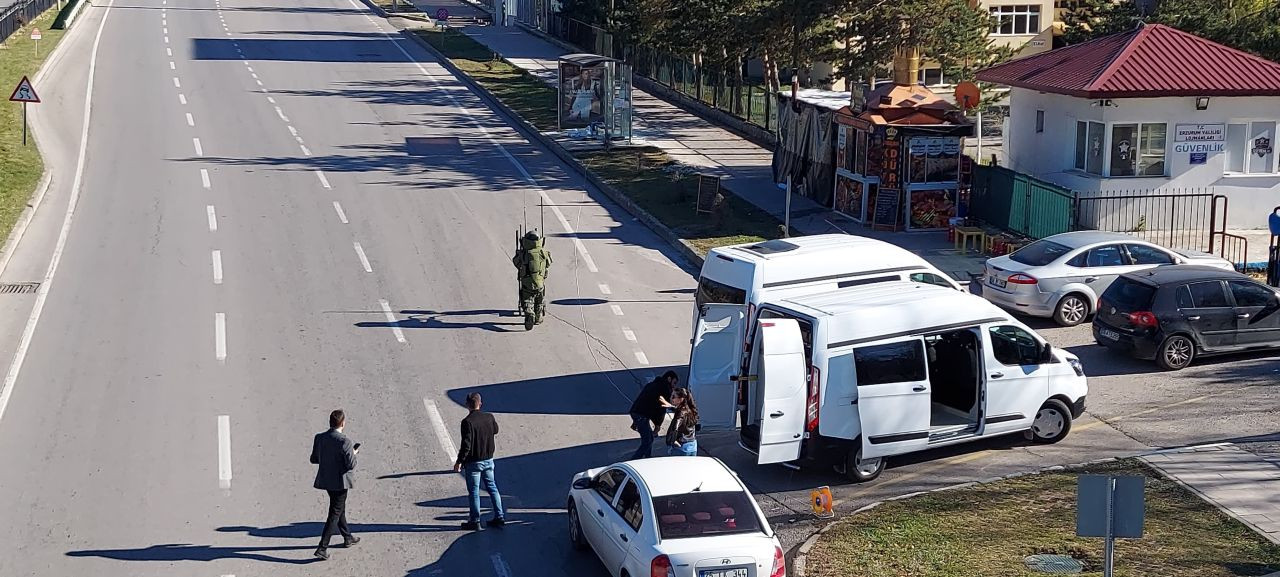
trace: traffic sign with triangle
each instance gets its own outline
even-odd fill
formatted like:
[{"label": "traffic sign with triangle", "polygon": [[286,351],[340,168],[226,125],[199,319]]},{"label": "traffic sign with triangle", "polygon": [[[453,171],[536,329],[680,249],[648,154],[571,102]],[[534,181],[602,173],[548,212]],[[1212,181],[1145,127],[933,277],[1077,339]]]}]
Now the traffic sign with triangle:
[{"label": "traffic sign with triangle", "polygon": [[33,87],[29,79],[24,75],[12,94],[9,100],[16,102],[22,102],[39,103],[40,100]]}]

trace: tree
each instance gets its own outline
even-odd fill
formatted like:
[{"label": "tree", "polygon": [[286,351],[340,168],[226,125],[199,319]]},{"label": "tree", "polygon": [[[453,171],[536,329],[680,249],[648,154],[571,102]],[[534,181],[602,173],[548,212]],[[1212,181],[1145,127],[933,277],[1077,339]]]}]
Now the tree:
[{"label": "tree", "polygon": [[1162,0],[1153,12],[1144,15],[1130,0],[1118,2],[1107,0],[1077,0],[1065,13],[1063,42],[1068,45],[1107,35],[1130,30],[1140,22],[1165,24],[1186,32],[1275,61],[1280,61],[1280,3],[1273,0]]},{"label": "tree", "polygon": [[1142,18],[1137,5],[1131,0],[1072,0],[1067,2],[1063,17],[1063,33],[1061,40],[1066,45],[1075,44],[1092,39],[1133,29]]}]

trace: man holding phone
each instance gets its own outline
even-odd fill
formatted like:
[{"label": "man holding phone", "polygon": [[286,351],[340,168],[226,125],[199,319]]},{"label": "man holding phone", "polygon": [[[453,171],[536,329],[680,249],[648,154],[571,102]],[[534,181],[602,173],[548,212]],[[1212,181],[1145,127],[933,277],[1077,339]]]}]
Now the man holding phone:
[{"label": "man holding phone", "polygon": [[319,466],[313,488],[327,491],[329,498],[328,514],[319,546],[313,555],[325,561],[329,558],[327,549],[335,530],[341,533],[344,539],[343,547],[352,547],[361,540],[349,531],[345,512],[345,507],[348,490],[353,487],[352,472],[356,465],[356,456],[360,447],[359,443],[353,443],[343,432],[345,424],[345,413],[341,410],[333,410],[329,418],[330,429],[315,436],[310,462]]}]

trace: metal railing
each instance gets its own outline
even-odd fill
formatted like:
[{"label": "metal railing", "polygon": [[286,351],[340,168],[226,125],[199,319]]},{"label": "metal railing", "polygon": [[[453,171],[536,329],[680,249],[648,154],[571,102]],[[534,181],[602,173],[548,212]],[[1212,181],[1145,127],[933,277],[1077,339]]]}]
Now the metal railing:
[{"label": "metal railing", "polygon": [[56,4],[57,0],[20,0],[13,4],[0,10],[0,42],[7,40],[10,36],[32,21],[48,9]]}]

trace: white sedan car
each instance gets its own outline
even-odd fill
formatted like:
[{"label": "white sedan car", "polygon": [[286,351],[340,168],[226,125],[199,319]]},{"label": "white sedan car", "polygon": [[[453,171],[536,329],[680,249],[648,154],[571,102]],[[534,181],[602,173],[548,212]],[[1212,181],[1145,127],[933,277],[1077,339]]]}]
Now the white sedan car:
[{"label": "white sedan car", "polygon": [[785,577],[785,560],[780,544],[753,497],[735,474],[716,458],[683,456],[635,460],[581,472],[574,477],[568,497],[569,534],[575,548],[592,548],[613,577]]}]

